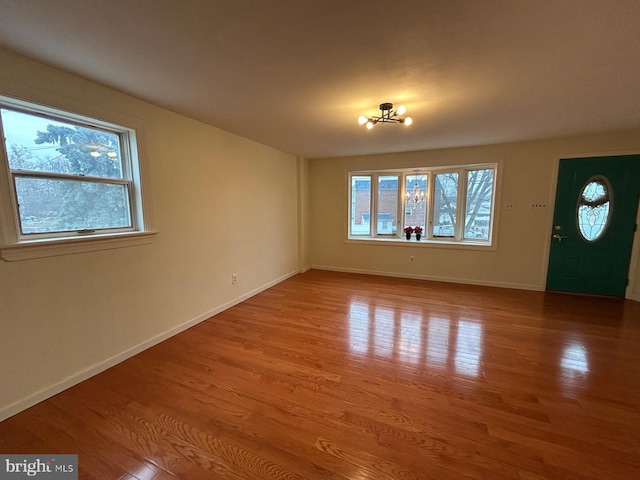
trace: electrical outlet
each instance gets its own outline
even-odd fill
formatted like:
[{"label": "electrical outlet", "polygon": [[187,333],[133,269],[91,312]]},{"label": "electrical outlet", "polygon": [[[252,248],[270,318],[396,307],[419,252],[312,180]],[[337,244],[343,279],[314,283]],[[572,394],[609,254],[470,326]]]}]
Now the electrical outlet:
[{"label": "electrical outlet", "polygon": [[512,203],[507,203],[504,205],[504,209],[507,210],[512,210],[514,208],[514,204]]},{"label": "electrical outlet", "polygon": [[409,263],[413,263],[415,262],[415,258],[414,256],[410,256],[409,259]]},{"label": "electrical outlet", "polygon": [[237,284],[238,279],[238,275],[236,274],[232,274],[231,280],[233,285]]},{"label": "electrical outlet", "polygon": [[537,210],[546,208],[546,203],[532,203],[530,206],[531,209],[537,209]]}]

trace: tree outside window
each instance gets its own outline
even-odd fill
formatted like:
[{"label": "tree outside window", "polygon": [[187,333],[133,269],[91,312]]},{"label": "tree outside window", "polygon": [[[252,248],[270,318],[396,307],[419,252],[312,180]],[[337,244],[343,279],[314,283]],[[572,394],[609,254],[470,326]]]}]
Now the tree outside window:
[{"label": "tree outside window", "polygon": [[22,235],[33,235],[67,232],[128,229],[133,228],[131,202],[131,180],[125,176],[121,133],[80,125],[55,118],[2,108],[0,116],[5,134],[7,160],[12,177],[18,211],[19,222]]}]

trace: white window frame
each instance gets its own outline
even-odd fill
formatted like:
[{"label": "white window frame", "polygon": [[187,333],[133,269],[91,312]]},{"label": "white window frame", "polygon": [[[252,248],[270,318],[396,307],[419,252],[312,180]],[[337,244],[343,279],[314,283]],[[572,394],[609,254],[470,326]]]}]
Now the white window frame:
[{"label": "white window frame", "polygon": [[[389,242],[424,246],[434,245],[494,248],[497,223],[496,199],[498,195],[498,163],[492,163],[475,164],[435,167],[413,167],[404,169],[382,170],[370,170],[348,171],[348,179],[347,242],[380,242],[381,244]],[[371,177],[370,215],[371,219],[377,218],[378,198],[377,179],[381,176],[399,175],[398,208],[396,235],[377,234],[373,220],[371,220],[370,234],[351,234],[351,219],[353,203],[352,194],[352,177],[359,176],[367,176]],[[483,169],[493,169],[492,192],[490,210],[490,222],[487,239],[464,238],[468,172]],[[435,176],[440,173],[458,173],[458,187],[456,209],[456,223],[453,237],[436,237],[432,235],[435,204],[434,200],[435,190]],[[408,242],[404,235],[404,219],[407,178],[414,176],[416,172],[420,175],[428,175],[426,197],[427,207],[425,215],[425,227],[420,242],[416,240],[414,234]]]},{"label": "white window frame", "polygon": [[[0,106],[29,114],[39,115],[78,125],[105,130],[116,134],[120,137],[123,161],[123,180],[108,179],[106,183],[121,183],[128,184],[131,221],[131,227],[93,231],[89,230],[22,235],[14,183],[14,177],[34,174],[11,170],[9,166],[1,123],[2,144],[0,150],[0,258],[11,261],[62,255],[145,244],[152,242],[156,234],[153,225],[149,187],[145,181],[146,175],[146,164],[142,147],[143,125],[137,120],[75,104],[71,105],[64,101],[52,106],[4,95],[0,91]],[[37,172],[39,177],[61,178],[66,175]],[[104,182],[106,180],[88,177],[90,181]]]},{"label": "white window frame", "polygon": [[[402,171],[372,171],[370,172],[353,172],[349,174],[349,208],[348,231],[350,238],[360,239],[363,238],[388,239],[397,237],[397,230],[396,235],[385,233],[377,233],[377,227],[379,188],[379,178],[387,176],[398,176],[398,192],[402,191],[403,187],[399,184],[404,179]],[[369,234],[359,234],[351,235],[351,212],[352,200],[351,196],[352,188],[352,177],[357,176],[369,176],[371,180],[370,205],[370,222]],[[396,231],[403,211],[404,202],[398,201],[396,216]]]}]

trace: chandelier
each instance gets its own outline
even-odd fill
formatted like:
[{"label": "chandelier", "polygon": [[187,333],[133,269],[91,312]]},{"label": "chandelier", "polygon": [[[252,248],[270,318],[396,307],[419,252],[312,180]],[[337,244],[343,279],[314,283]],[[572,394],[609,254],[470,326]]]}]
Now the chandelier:
[{"label": "chandelier", "polygon": [[361,115],[358,119],[358,123],[361,125],[366,125],[367,129],[372,129],[375,124],[380,123],[400,123],[408,126],[412,124],[412,117],[401,117],[406,111],[405,106],[400,106],[395,110],[393,110],[393,103],[386,102],[379,105],[379,109],[381,110],[381,116],[374,116],[368,117]]},{"label": "chandelier", "polygon": [[417,170],[414,175],[414,183],[412,189],[407,189],[406,196],[406,205],[408,208],[415,209],[425,204],[425,191],[420,188],[419,181],[422,176],[418,174]]}]

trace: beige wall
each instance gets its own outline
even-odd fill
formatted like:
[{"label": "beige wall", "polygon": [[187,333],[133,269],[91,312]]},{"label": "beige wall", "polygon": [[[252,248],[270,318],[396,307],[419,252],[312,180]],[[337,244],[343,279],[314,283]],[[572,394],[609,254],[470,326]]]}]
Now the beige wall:
[{"label": "beige wall", "polygon": [[[0,419],[131,354],[158,340],[298,271],[298,160],[292,156],[219,130],[0,49],[0,91],[16,91],[72,100],[80,105],[107,110],[139,119],[144,123],[155,221],[159,234],[154,244],[87,253],[13,262],[0,262]],[[238,285],[231,286],[231,273],[238,273]]]},{"label": "beige wall", "polygon": [[[537,290],[543,290],[545,286],[557,167],[560,158],[587,155],[640,152],[640,130],[601,135],[477,147],[329,159],[310,160],[310,262],[314,268],[362,272]],[[497,162],[499,166],[496,241],[497,249],[464,249],[413,243],[396,245],[370,242],[346,242],[348,190],[347,175],[348,171],[446,165]],[[629,297],[640,301],[640,256],[636,253],[631,270],[632,278]],[[530,204],[547,204],[545,209],[531,209]],[[409,256],[415,256],[415,264],[408,263]],[[513,205],[512,209],[504,209],[505,204]],[[635,246],[640,243],[637,232]]]}]

